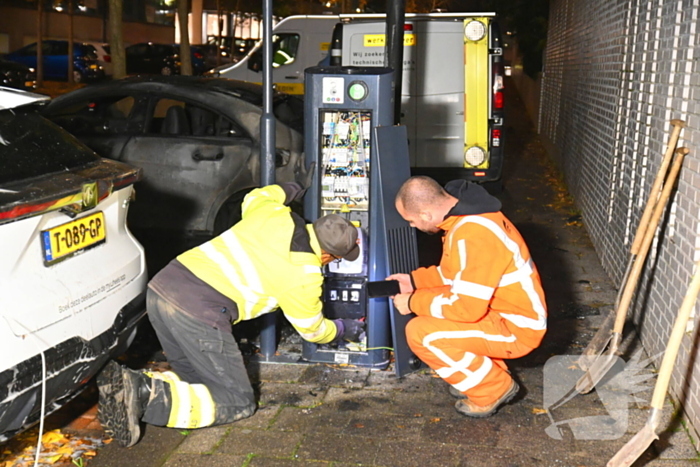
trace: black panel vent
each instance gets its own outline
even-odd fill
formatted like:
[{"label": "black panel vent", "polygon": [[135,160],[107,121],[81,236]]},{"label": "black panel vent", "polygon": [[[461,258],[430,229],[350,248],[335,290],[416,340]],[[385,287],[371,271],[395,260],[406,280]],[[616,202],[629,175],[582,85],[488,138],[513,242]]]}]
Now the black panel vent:
[{"label": "black panel vent", "polygon": [[419,263],[418,258],[416,234],[414,227],[407,226],[400,228],[388,230],[388,240],[390,268],[391,274],[400,273],[409,273],[418,268]]}]

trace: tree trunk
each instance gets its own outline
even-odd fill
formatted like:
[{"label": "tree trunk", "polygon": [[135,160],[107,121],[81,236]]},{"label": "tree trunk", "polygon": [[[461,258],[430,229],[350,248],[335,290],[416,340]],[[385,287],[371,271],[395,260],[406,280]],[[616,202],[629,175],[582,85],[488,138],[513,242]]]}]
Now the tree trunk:
[{"label": "tree trunk", "polygon": [[73,0],[68,0],[67,5],[69,17],[68,42],[68,73],[67,77],[68,83],[74,83],[74,78],[73,74],[74,70],[74,46],[73,39],[74,35],[73,10]]},{"label": "tree trunk", "polygon": [[42,26],[43,6],[41,1],[37,1],[38,6],[37,11],[37,57],[36,80],[36,86],[40,89],[43,85],[43,53]]},{"label": "tree trunk", "polygon": [[216,4],[217,12],[217,25],[218,33],[217,44],[219,48],[217,51],[217,60],[216,64],[218,68],[221,64],[221,48],[224,46],[222,36],[222,23],[223,25],[222,17],[221,4],[220,0],[217,0]]},{"label": "tree trunk", "polygon": [[178,0],[178,13],[180,32],[180,60],[181,64],[180,71],[181,75],[185,75],[192,76],[192,56],[189,38],[189,28],[188,15],[189,11],[188,4],[188,0]]},{"label": "tree trunk", "polygon": [[126,77],[126,58],[122,30],[122,22],[123,0],[109,0],[109,21],[110,51],[113,67],[113,79],[120,79]]}]

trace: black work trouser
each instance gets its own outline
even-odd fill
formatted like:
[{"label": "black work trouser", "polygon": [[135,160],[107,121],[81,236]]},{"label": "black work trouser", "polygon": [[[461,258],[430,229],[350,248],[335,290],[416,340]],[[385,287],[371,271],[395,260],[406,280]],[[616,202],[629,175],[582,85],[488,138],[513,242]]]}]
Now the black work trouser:
[{"label": "black work trouser", "polygon": [[[147,307],[148,315],[170,365],[181,381],[191,384],[202,384],[207,387],[214,402],[215,412],[213,425],[225,424],[252,415],[256,407],[254,395],[239,348],[231,332],[219,330],[193,318],[150,288],[147,292]],[[172,403],[173,399],[167,392],[174,390],[172,386],[155,380],[160,391],[156,391],[149,402],[142,420],[153,425],[172,426]]]}]

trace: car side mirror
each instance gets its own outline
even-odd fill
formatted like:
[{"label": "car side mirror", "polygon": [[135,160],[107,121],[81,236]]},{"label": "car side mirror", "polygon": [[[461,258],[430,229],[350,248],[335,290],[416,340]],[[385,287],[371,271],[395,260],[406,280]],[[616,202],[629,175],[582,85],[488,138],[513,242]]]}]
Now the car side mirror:
[{"label": "car side mirror", "polygon": [[260,72],[262,69],[263,62],[261,50],[257,50],[255,53],[251,54],[248,60],[248,68],[255,72]]}]

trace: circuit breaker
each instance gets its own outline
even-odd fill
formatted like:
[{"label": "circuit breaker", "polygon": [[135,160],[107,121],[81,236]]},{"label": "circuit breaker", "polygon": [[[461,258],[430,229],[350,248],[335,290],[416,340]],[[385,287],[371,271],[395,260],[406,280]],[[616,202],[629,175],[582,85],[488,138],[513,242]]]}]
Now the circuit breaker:
[{"label": "circuit breaker", "polygon": [[[385,215],[387,205],[393,210],[396,188],[387,193],[386,186],[397,187],[408,178],[410,171],[407,151],[396,158],[397,151],[387,150],[387,159],[380,162],[376,137],[378,128],[391,128],[393,120],[393,70],[386,68],[362,67],[312,67],[305,70],[305,139],[306,163],[316,162],[315,179],[305,197],[305,215],[310,221],[327,214],[338,214],[349,220],[357,228],[361,253],[355,261],[340,260],[324,267],[323,314],[330,319],[343,318],[360,319],[365,322],[366,335],[362,342],[321,345],[305,342],[302,357],[306,361],[346,364],[384,368],[390,363],[394,343],[389,298],[369,299],[366,282],[382,280],[390,273],[389,258],[390,245]],[[401,256],[414,251],[417,264],[414,233],[405,237],[410,245],[397,246]],[[389,184],[384,178],[392,178]]]}]

